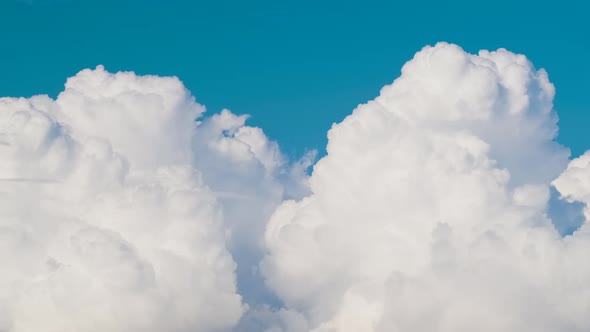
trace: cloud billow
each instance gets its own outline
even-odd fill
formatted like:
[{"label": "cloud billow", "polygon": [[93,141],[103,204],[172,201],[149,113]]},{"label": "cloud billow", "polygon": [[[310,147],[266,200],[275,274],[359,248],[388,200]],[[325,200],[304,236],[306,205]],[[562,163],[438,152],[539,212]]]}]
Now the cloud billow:
[{"label": "cloud billow", "polygon": [[361,106],[329,132],[328,154],[315,165],[310,180],[312,194],[302,200],[285,202],[277,210],[268,225],[265,237],[268,253],[262,264],[269,285],[290,309],[303,313],[312,331],[583,331],[590,328],[590,265],[584,253],[590,251],[587,224],[565,239],[559,235],[547,215],[551,181],[555,179],[558,191],[571,200],[586,200],[587,188],[574,182],[584,183],[588,162],[578,160],[560,177],[568,162],[569,151],[555,142],[557,117],[552,109],[554,90],[544,70],[536,70],[525,57],[502,50],[471,55],[454,45],[441,43],[424,49],[403,67],[401,76],[390,85],[383,88],[378,98]]},{"label": "cloud billow", "polygon": [[[554,89],[545,70],[537,70],[525,57],[502,49],[470,55],[456,45],[441,43],[421,50],[403,67],[401,76],[328,132],[327,155],[316,163],[310,176],[305,169],[313,163],[313,153],[291,163],[261,129],[245,125],[248,117],[225,110],[209,117],[177,78],[135,75],[129,72],[109,73],[102,67],[82,71],[67,81],[64,91],[57,97],[0,98],[0,266],[0,331],[360,331],[587,331],[590,327],[590,265],[586,255],[590,250],[588,222],[558,220],[572,215],[551,213],[555,194],[567,203],[584,204],[584,221],[590,204],[590,158],[588,154],[569,162],[569,150],[555,142],[558,129],[553,105]],[[560,224],[568,233],[560,235]]]}]

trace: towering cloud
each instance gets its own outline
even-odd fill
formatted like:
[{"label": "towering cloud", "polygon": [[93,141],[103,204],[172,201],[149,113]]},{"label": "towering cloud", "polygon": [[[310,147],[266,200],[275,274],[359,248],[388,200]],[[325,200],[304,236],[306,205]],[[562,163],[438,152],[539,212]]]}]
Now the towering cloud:
[{"label": "towering cloud", "polygon": [[[275,332],[380,331],[420,332],[505,331],[588,331],[590,327],[590,229],[586,220],[590,215],[590,153],[568,162],[569,150],[555,142],[558,118],[553,109],[554,88],[544,70],[537,70],[524,56],[502,50],[471,55],[454,45],[443,43],[422,50],[404,66],[400,77],[330,130],[326,156],[315,164],[310,177],[305,171],[315,161],[313,152],[296,162],[289,161],[261,129],[246,125],[247,116],[225,110],[208,116],[177,78],[107,72],[103,67],[83,71],[69,79],[59,97],[0,98],[0,331],[17,332],[42,331],[271,331]],[[584,204],[585,210],[571,221],[573,210],[556,214],[556,204]]]},{"label": "towering cloud", "polygon": [[[121,73],[112,74],[99,67],[95,70],[85,70],[67,81],[65,90],[54,100],[44,96],[0,99],[0,177],[2,181],[0,207],[0,331],[202,331],[225,330],[235,326],[247,307],[236,287],[236,264],[228,250],[238,237],[252,248],[247,254],[260,256],[259,239],[245,231],[250,227],[262,233],[266,219],[281,200],[284,189],[270,174],[280,173],[285,162],[276,145],[268,141],[260,129],[244,126],[244,119],[225,111],[204,123],[195,121],[204,110],[177,79]],[[242,218],[256,225],[239,226],[234,206],[243,200],[252,209]],[[227,189],[222,182],[227,178],[213,172],[224,168],[236,185]],[[293,190],[297,189],[297,177],[305,173],[293,171]],[[260,277],[251,283],[263,284]],[[238,191],[251,184],[247,192]],[[211,188],[228,191],[214,193]],[[261,187],[260,196],[253,195]],[[250,267],[257,265],[254,257]],[[262,185],[256,182],[268,178]]]},{"label": "towering cloud", "polygon": [[[502,50],[471,55],[454,45],[440,43],[433,47],[426,47],[403,67],[401,76],[392,84],[383,88],[378,98],[361,106],[329,132],[328,154],[315,165],[310,179],[312,194],[302,200],[284,202],[273,216],[265,234],[269,253],[262,264],[268,283],[289,309],[302,313],[313,331],[583,331],[590,329],[590,265],[586,256],[590,249],[587,225],[570,236],[561,237],[546,214],[551,182],[567,165],[568,150],[555,143],[557,117],[551,108],[554,90],[544,70],[536,70],[525,57]],[[557,189],[569,199],[588,202],[588,190],[584,186],[588,163],[585,156],[571,163],[567,172],[556,181]]]}]

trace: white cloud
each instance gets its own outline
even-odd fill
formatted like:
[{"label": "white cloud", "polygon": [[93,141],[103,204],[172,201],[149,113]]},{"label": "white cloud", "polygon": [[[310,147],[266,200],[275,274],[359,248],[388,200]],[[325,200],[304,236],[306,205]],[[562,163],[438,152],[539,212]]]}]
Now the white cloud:
[{"label": "white cloud", "polygon": [[176,77],[136,76],[130,72],[109,73],[100,65],[94,70],[84,70],[68,80],[64,91],[54,100],[46,96],[0,99],[0,180],[2,184],[0,207],[0,258],[3,268],[0,278],[0,331],[201,331],[224,330],[256,320],[270,303],[277,300],[266,288],[257,266],[263,254],[262,238],[266,221],[285,197],[301,198],[308,193],[306,169],[311,163],[312,154],[291,165],[276,144],[269,140],[261,129],[244,125],[248,116],[237,116],[227,110],[203,119],[204,107],[198,104]]},{"label": "white cloud", "polygon": [[261,129],[246,125],[247,116],[225,110],[203,118],[204,109],[176,78],[107,72],[103,67],[82,71],[67,81],[65,90],[54,100],[46,96],[0,99],[0,331],[334,331],[588,331],[590,306],[590,231],[586,222],[571,235],[561,236],[554,225],[569,230],[580,225],[570,221],[571,211],[551,213],[557,191],[568,202],[590,203],[590,158],[587,154],[568,163],[569,151],[555,142],[557,119],[552,103],[555,91],[544,70],[536,70],[524,56],[501,50],[470,55],[455,45],[441,43],[418,52],[404,67],[400,78],[329,131],[328,155],[315,164],[310,178],[305,173],[316,157],[313,152],[296,162],[289,161]]},{"label": "white cloud", "polygon": [[[266,233],[268,252],[263,264],[268,283],[290,309],[302,312],[314,331],[584,331],[590,329],[590,263],[583,253],[590,250],[587,224],[571,236],[561,238],[546,215],[551,183],[567,165],[568,150],[554,142],[557,118],[552,109],[554,90],[544,70],[536,70],[525,57],[502,50],[471,55],[454,45],[440,43],[433,47],[426,47],[404,66],[401,77],[392,84],[383,88],[379,97],[357,109],[329,132],[328,154],[315,165],[310,181],[312,194],[304,200],[284,202],[273,215]],[[583,185],[574,184],[582,178],[584,170],[568,170],[556,183],[557,189],[572,199],[586,199]],[[576,159],[572,164],[588,164]]]},{"label": "white cloud", "polygon": [[85,70],[69,80],[64,91],[55,101],[42,96],[29,99],[0,99],[0,129],[3,135],[1,178],[23,180],[2,182],[0,225],[2,274],[0,278],[0,331],[207,331],[228,328],[236,324],[244,310],[236,285],[235,264],[226,247],[222,210],[214,194],[203,183],[200,172],[192,166],[192,142],[196,127],[194,120],[203,110],[176,78],[139,77],[131,73],[110,74],[100,67],[95,70]]}]

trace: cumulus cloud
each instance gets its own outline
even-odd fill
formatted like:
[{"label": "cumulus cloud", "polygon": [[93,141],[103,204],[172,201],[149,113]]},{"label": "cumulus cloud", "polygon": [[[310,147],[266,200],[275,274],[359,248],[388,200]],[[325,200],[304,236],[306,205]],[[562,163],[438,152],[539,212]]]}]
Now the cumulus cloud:
[{"label": "cumulus cloud", "polygon": [[[236,325],[248,306],[238,288],[236,272],[248,269],[232,259],[235,237],[249,245],[250,267],[255,267],[260,253],[259,239],[249,233],[250,228],[263,232],[264,223],[287,189],[304,190],[305,172],[287,166],[275,143],[270,142],[260,129],[244,126],[245,119],[226,110],[204,122],[196,121],[204,111],[178,79],[125,73],[112,74],[99,67],[94,70],[85,70],[68,80],[64,91],[54,100],[46,96],[0,99],[0,178],[2,182],[0,206],[0,260],[2,267],[0,278],[0,331],[205,331],[226,330]],[[277,179],[286,171],[292,183],[282,186]],[[249,206],[251,212],[240,218],[237,211],[242,206]],[[251,283],[263,284],[258,275]]]},{"label": "cumulus cloud", "polygon": [[[301,200],[284,202],[274,214],[265,234],[268,252],[262,266],[268,283],[290,309],[302,313],[312,331],[584,331],[590,329],[590,266],[586,254],[590,249],[587,224],[570,236],[560,237],[547,213],[552,180],[556,179],[567,165],[569,151],[555,142],[557,117],[552,108],[554,88],[544,70],[536,70],[525,57],[502,49],[471,55],[454,45],[441,43],[424,49],[403,67],[401,76],[383,89],[376,99],[360,106],[348,117],[329,131],[328,154],[315,165],[310,181],[312,194]],[[588,155],[571,162],[567,171],[555,181],[556,187],[566,199],[588,203]]]},{"label": "cumulus cloud", "polygon": [[131,72],[109,73],[102,67],[82,71],[68,80],[59,97],[0,98],[0,331],[305,331],[588,331],[590,306],[590,231],[586,220],[590,215],[590,153],[569,162],[569,150],[555,142],[558,126],[552,103],[555,92],[545,70],[537,70],[525,56],[502,50],[469,54],[456,45],[441,43],[421,50],[404,66],[400,77],[330,130],[326,156],[314,164],[310,177],[305,170],[315,162],[313,151],[297,161],[289,161],[261,129],[246,125],[247,117],[227,110],[208,115],[176,77],[139,76]]}]

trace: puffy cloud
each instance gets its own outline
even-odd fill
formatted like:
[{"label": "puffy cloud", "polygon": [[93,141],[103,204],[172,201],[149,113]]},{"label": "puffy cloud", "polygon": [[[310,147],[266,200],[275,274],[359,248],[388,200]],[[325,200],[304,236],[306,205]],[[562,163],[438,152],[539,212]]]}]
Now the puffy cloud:
[{"label": "puffy cloud", "polygon": [[578,201],[586,204],[590,204],[590,150],[581,156],[571,161],[564,172],[559,178],[554,181],[554,185],[562,194],[565,198],[571,201]]},{"label": "puffy cloud", "polygon": [[67,80],[64,91],[57,98],[56,119],[67,127],[76,138],[95,137],[106,137],[113,146],[133,164],[144,169],[153,169],[162,165],[175,164],[190,164],[192,155],[191,142],[194,135],[195,119],[204,111],[204,107],[198,104],[178,79],[170,77],[144,76],[137,76],[131,72],[109,73],[101,65],[95,70],[84,70]]},{"label": "puffy cloud", "polygon": [[[265,236],[268,251],[262,265],[268,284],[284,302],[286,308],[301,313],[313,331],[583,331],[590,329],[590,265],[585,253],[590,251],[590,240],[587,223],[570,236],[561,237],[546,212],[551,193],[550,183],[567,167],[569,151],[555,142],[557,117],[552,108],[554,88],[544,70],[536,70],[525,57],[502,49],[471,55],[454,45],[440,43],[423,49],[403,67],[401,76],[383,89],[376,99],[358,107],[353,113],[329,131],[328,154],[315,165],[310,180],[312,194],[304,199],[284,202],[271,217]],[[555,181],[556,188],[568,199],[588,203],[590,191],[584,182],[590,176],[587,155],[571,162],[567,171]]]},{"label": "puffy cloud", "polygon": [[269,140],[261,129],[245,125],[247,115],[238,116],[226,110],[203,119],[204,106],[199,105],[176,77],[138,76],[130,72],[109,73],[100,65],[94,70],[84,70],[67,80],[64,91],[54,100],[46,96],[0,99],[0,180],[2,184],[0,208],[0,261],[4,269],[0,279],[0,331],[213,331],[240,328],[250,323],[267,325],[258,318],[276,315],[265,308],[279,301],[267,290],[257,266],[263,255],[262,237],[267,220],[284,198],[300,198],[308,193],[306,169],[314,159],[313,152],[294,163],[289,162],[275,143]]},{"label": "puffy cloud", "polygon": [[135,75],[131,73],[112,74],[99,67],[95,70],[84,70],[67,82],[65,91],[55,100],[42,96],[25,99],[0,98],[1,159],[2,197],[0,209],[0,260],[3,264],[0,279],[0,331],[210,331],[230,328],[237,323],[245,309],[236,287],[235,264],[227,248],[222,208],[215,195],[202,180],[202,175],[193,165],[193,142],[197,129],[196,119],[204,110],[186,90],[178,79]]},{"label": "puffy cloud", "polygon": [[403,67],[400,77],[330,130],[326,156],[315,164],[311,177],[305,173],[316,157],[313,152],[292,163],[260,129],[246,125],[247,116],[225,111],[205,117],[204,110],[177,78],[107,72],[103,67],[83,71],[69,79],[59,97],[0,98],[0,326],[1,331],[330,331],[588,331],[590,306],[590,229],[586,220],[590,215],[590,154],[568,162],[569,151],[554,141],[558,128],[553,105],[554,89],[545,71],[535,69],[526,57],[502,50],[471,55],[455,45],[442,43],[425,48]]}]

